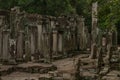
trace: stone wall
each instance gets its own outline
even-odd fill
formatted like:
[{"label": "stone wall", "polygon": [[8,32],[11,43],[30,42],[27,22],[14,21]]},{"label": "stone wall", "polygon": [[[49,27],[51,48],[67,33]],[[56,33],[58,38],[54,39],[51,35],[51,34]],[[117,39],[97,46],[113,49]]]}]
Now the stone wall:
[{"label": "stone wall", "polygon": [[[19,7],[15,7],[13,8],[9,11],[0,11],[0,59],[3,60],[7,60],[11,59],[23,61],[41,61],[50,62],[56,58],[60,57],[61,56],[66,57],[64,56],[69,56],[73,51],[86,50],[91,47],[91,53],[90,58],[92,58],[97,55],[95,51],[95,49],[101,45],[102,39],[100,35],[100,29],[98,29],[97,24],[97,3],[94,3],[93,6],[93,13],[96,12],[94,13],[96,14],[92,14],[92,31],[91,35],[88,31],[88,29],[85,24],[85,18],[81,16],[77,15],[62,15],[58,17],[49,16],[45,15],[35,14],[30,14],[23,11],[22,10],[21,12]],[[115,45],[118,43],[112,43]],[[115,33],[117,37],[117,33],[113,32]],[[2,14],[2,13],[6,13],[7,14]],[[116,38],[115,42],[117,40]],[[9,14],[9,18],[8,16]]]}]

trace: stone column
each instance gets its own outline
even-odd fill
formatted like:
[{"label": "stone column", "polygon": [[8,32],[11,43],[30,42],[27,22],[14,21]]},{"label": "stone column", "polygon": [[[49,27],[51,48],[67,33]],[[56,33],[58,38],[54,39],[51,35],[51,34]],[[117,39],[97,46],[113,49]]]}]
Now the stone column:
[{"label": "stone column", "polygon": [[[36,49],[35,42],[35,33],[34,35],[35,31],[34,27],[36,26],[29,26],[31,27],[30,38],[30,44],[31,50],[31,54],[34,54],[35,52],[35,47]],[[37,34],[36,33],[36,35],[37,35]]]},{"label": "stone column", "polygon": [[63,43],[62,34],[59,34],[58,43],[58,51],[61,52],[63,51]]},{"label": "stone column", "polygon": [[118,33],[116,29],[115,34],[115,45],[117,48],[118,40]]},{"label": "stone column", "polygon": [[29,26],[26,27],[25,36],[26,36],[25,43],[25,55],[24,53],[23,57],[25,61],[30,61],[31,59],[31,55],[30,50],[31,52],[30,45],[30,35]]},{"label": "stone column", "polygon": [[40,53],[42,50],[42,25],[37,25],[38,31],[38,49]]},{"label": "stone column", "polygon": [[78,22],[79,27],[78,28],[78,35],[77,33],[78,40],[79,46],[78,44],[79,48],[79,49],[84,50],[86,47],[86,42],[87,44],[86,36],[85,27],[84,20],[86,20],[82,17],[79,17]]},{"label": "stone column", "polygon": [[98,11],[97,12],[98,8],[98,2],[96,2],[92,4],[92,29],[93,31],[96,27],[97,29],[97,21],[98,21],[97,17]]},{"label": "stone column", "polygon": [[2,27],[4,27],[5,23],[4,25],[5,20],[4,22],[5,18],[4,20],[5,16],[0,15],[0,59],[2,59]]},{"label": "stone column", "polygon": [[117,31],[116,29],[113,33],[112,38],[113,42],[112,40],[112,45],[115,47],[117,47],[117,34],[118,36]]},{"label": "stone column", "polygon": [[46,33],[42,32],[42,37],[41,35],[42,39],[41,40],[42,44],[41,42],[42,46],[42,51],[41,55],[44,57],[45,45],[45,34]]},{"label": "stone column", "polygon": [[24,37],[23,31],[19,31],[18,35],[19,33],[17,40],[17,55],[16,56],[17,60],[22,60],[23,56],[23,35]]},{"label": "stone column", "polygon": [[107,42],[106,37],[102,37],[102,46],[106,46]]},{"label": "stone column", "polygon": [[[97,18],[97,14],[98,2],[96,2],[92,4],[92,30],[91,34],[92,32],[91,36],[91,40],[92,38],[91,43],[91,55],[88,57],[92,58],[96,58],[97,55],[96,54],[97,49],[96,51],[97,47],[96,41],[97,37],[97,20],[98,22]],[[96,49],[95,50],[95,48],[96,48]]]},{"label": "stone column", "polygon": [[46,55],[45,53],[46,57],[46,61],[49,62],[50,62],[50,53],[51,55],[50,50],[51,46],[50,45],[50,33],[47,33],[46,36]]},{"label": "stone column", "polygon": [[0,59],[2,59],[2,31],[0,31]]},{"label": "stone column", "polygon": [[86,19],[82,18],[81,19],[81,27],[80,25],[81,29],[80,28],[81,32],[80,45],[80,46],[83,51],[86,47],[86,38],[85,27],[84,20]]},{"label": "stone column", "polygon": [[9,32],[10,34],[9,30],[4,30],[3,33],[3,47],[2,51],[3,51],[2,59],[5,60],[9,60],[10,59],[9,46]]},{"label": "stone column", "polygon": [[51,28],[53,28],[54,30],[55,26],[55,21],[53,20],[51,20]]},{"label": "stone column", "polygon": [[103,58],[104,51],[103,47],[99,47],[97,51],[98,56],[97,60],[96,65],[97,74],[99,74],[102,68]]},{"label": "stone column", "polygon": [[34,40],[34,36],[32,32],[31,34],[31,54],[34,54],[35,52],[35,47]]},{"label": "stone column", "polygon": [[57,54],[58,50],[58,32],[57,31],[53,31],[53,53]]},{"label": "stone column", "polygon": [[31,59],[30,46],[30,42],[31,41],[27,40],[25,42],[25,53],[23,57],[26,61],[30,61]]},{"label": "stone column", "polygon": [[111,58],[112,54],[111,50],[112,46],[112,35],[113,37],[112,32],[109,31],[107,37],[107,53],[106,57],[108,60],[108,62]]}]

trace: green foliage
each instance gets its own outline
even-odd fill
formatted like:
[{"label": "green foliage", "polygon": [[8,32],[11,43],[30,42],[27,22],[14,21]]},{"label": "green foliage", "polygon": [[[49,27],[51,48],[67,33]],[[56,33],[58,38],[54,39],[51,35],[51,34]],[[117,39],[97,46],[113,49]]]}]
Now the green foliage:
[{"label": "green foliage", "polygon": [[120,8],[119,10],[120,4],[120,0],[103,0],[99,1],[99,26],[102,28],[107,28],[112,29],[112,26],[113,28],[115,24],[117,24],[120,19],[120,14],[119,16],[120,12]]}]

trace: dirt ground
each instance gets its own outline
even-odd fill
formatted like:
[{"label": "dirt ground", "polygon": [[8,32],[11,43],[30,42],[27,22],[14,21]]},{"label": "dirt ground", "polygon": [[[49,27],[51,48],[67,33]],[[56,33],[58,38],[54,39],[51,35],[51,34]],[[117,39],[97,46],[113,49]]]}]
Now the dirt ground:
[{"label": "dirt ground", "polygon": [[[75,73],[75,67],[76,67],[75,65],[78,59],[82,59],[80,60],[87,63],[91,63],[90,64],[82,66],[81,67],[80,72],[81,70],[81,75],[84,76],[94,77],[96,75],[95,70],[96,65],[94,64],[96,61],[97,60],[92,60],[87,57],[89,55],[85,54],[80,54],[82,55],[78,55],[74,57],[70,58],[62,59],[63,60],[58,60],[52,63],[52,64],[57,66],[57,71],[55,72],[59,73],[66,74],[63,76],[68,78],[72,77],[70,75]],[[33,80],[38,80],[39,77],[50,77],[50,74],[39,74],[35,73],[35,74],[28,73],[18,72],[13,72],[15,73],[11,73],[10,75],[0,77],[3,79],[1,80],[30,80],[35,79]],[[111,70],[108,74],[103,77],[103,80],[120,80],[120,73],[119,71]],[[24,67],[34,65],[40,65],[49,66],[48,64],[40,63],[41,64],[36,63],[32,63],[30,62],[26,64],[21,64],[17,66],[22,66]],[[9,68],[7,67],[9,66],[2,66],[0,70],[5,69]],[[64,76],[66,75],[67,73],[67,76]],[[11,67],[10,65],[9,67]]]}]

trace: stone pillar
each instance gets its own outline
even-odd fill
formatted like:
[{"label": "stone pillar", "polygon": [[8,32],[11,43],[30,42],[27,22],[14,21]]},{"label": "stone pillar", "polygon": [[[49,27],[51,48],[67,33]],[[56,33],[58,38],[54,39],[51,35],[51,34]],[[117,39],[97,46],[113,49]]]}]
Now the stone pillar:
[{"label": "stone pillar", "polygon": [[17,60],[22,60],[23,58],[23,48],[24,50],[23,43],[23,35],[24,37],[23,31],[19,31],[18,35],[19,33],[17,40],[17,55],[16,56]]},{"label": "stone pillar", "polygon": [[18,30],[19,32],[20,26],[19,26],[21,18],[20,13],[20,7],[16,6],[12,8],[11,9],[11,14],[10,15],[11,19],[10,17],[11,21],[10,19],[11,23],[10,24],[12,32],[11,34],[12,36],[11,37],[15,39],[16,38],[18,34],[17,35]]},{"label": "stone pillar", "polygon": [[106,46],[107,42],[106,38],[104,37],[102,37],[102,46]]},{"label": "stone pillar", "polygon": [[79,48],[79,49],[84,50],[86,47],[87,40],[85,39],[87,39],[86,36],[85,27],[84,20],[86,20],[82,17],[79,17],[78,22],[79,27],[78,28],[78,32],[77,37],[78,35],[78,40],[79,46],[78,44]]},{"label": "stone pillar", "polygon": [[25,37],[26,35],[25,46],[25,53],[23,57],[25,61],[30,61],[31,59],[31,55],[30,50],[31,52],[30,41],[30,35],[29,26],[27,26],[26,29],[25,34],[26,32]]},{"label": "stone pillar", "polygon": [[116,29],[113,33],[112,40],[112,45],[115,47],[117,47],[117,34],[118,36],[117,31]]},{"label": "stone pillar", "polygon": [[109,31],[107,37],[107,53],[106,57],[108,60],[108,62],[110,58],[111,59],[112,54],[111,50],[112,46],[112,35],[113,37],[112,32]]},{"label": "stone pillar", "polygon": [[58,50],[58,32],[57,31],[53,31],[53,53],[57,54]]},{"label": "stone pillar", "polygon": [[5,16],[0,15],[0,59],[2,59],[2,45],[3,47],[2,42],[2,26],[3,28],[5,24],[4,23],[5,21],[4,20]]},{"label": "stone pillar", "polygon": [[43,48],[43,56],[46,57],[47,49],[47,38],[46,33],[43,33],[43,44],[42,42]]},{"label": "stone pillar", "polygon": [[38,31],[38,49],[40,53],[42,50],[42,25],[37,25]]},{"label": "stone pillar", "polygon": [[27,40],[25,42],[25,53],[23,57],[25,60],[26,61],[30,61],[31,59],[30,46],[30,42],[31,41]]},{"label": "stone pillar", "polygon": [[63,41],[62,34],[59,34],[58,43],[58,51],[61,52],[63,51]]},{"label": "stone pillar", "polygon": [[97,74],[99,74],[102,68],[103,58],[104,51],[103,53],[104,50],[103,47],[99,47],[98,50],[97,55],[98,53],[98,56],[96,66]]},{"label": "stone pillar", "polygon": [[97,49],[96,51],[94,48],[98,49],[97,48],[97,43],[96,45],[97,35],[97,20],[98,22],[97,18],[97,14],[98,2],[96,2],[92,4],[92,30],[91,34],[92,32],[91,36],[91,40],[92,38],[91,43],[91,55],[88,57],[92,58],[96,58],[97,55],[96,54]]},{"label": "stone pillar", "polygon": [[51,28],[53,28],[54,30],[55,26],[55,21],[53,20],[51,20]]},{"label": "stone pillar", "polygon": [[3,47],[2,51],[3,51],[2,59],[5,60],[9,60],[10,59],[9,46],[9,32],[10,34],[9,30],[4,30],[3,33]]},{"label": "stone pillar", "polygon": [[2,59],[2,31],[0,29],[0,59]]},{"label": "stone pillar", "polygon": [[30,26],[30,30],[31,28],[30,33],[30,44],[31,50],[31,54],[34,54],[36,50],[36,43],[35,45],[36,41],[36,36],[38,34],[35,34],[36,29],[35,31],[36,26]]},{"label": "stone pillar", "polygon": [[48,62],[52,61],[50,59],[50,53],[51,55],[50,50],[51,46],[50,45],[50,33],[47,33],[46,36],[46,55],[45,53],[46,57],[46,61]]},{"label": "stone pillar", "polygon": [[117,48],[118,42],[118,33],[116,29],[115,34],[115,45]]},{"label": "stone pillar", "polygon": [[98,8],[98,2],[96,2],[92,4],[92,30],[96,29],[97,27],[97,21],[98,21],[97,17],[98,11],[97,12]]},{"label": "stone pillar", "polygon": [[90,34],[88,30],[87,25],[85,29],[86,37],[86,46],[87,50],[89,50],[91,46],[90,40],[91,42]]},{"label": "stone pillar", "polygon": [[43,34],[43,42],[42,40],[43,44],[42,42],[43,50],[42,55],[44,56],[45,62],[48,62],[49,64],[50,60],[50,56],[51,54],[50,47],[51,49],[52,45],[50,45],[50,33],[46,33],[48,32],[44,33]]},{"label": "stone pillar", "polygon": [[42,35],[41,38],[42,36],[41,40],[42,44],[41,42],[42,46],[42,51],[41,55],[44,57],[45,44],[45,35],[42,31]]},{"label": "stone pillar", "polygon": [[87,40],[86,35],[87,34],[85,30],[86,27],[84,22],[85,20],[86,19],[82,18],[82,23],[81,21],[82,27],[82,34],[81,39],[82,37],[82,42],[81,49],[84,50],[86,49],[86,45],[87,41],[86,38]]}]

